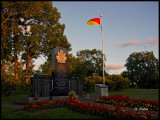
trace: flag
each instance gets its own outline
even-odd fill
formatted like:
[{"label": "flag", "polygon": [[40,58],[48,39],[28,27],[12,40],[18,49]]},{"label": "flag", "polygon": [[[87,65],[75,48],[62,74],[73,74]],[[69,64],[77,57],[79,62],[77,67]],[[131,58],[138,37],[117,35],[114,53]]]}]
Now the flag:
[{"label": "flag", "polygon": [[100,18],[94,18],[92,19],[87,22],[87,26],[90,25],[100,25]]}]

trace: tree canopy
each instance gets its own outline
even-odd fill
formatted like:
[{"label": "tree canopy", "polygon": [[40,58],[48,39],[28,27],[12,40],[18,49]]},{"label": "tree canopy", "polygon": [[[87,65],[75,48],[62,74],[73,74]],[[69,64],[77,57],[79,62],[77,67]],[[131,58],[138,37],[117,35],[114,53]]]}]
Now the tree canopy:
[{"label": "tree canopy", "polygon": [[137,84],[139,88],[158,88],[159,76],[159,60],[154,56],[153,52],[149,52],[148,51],[144,52],[135,52],[133,53],[127,58],[125,66],[127,67],[127,71],[122,72],[123,76],[127,76],[131,81],[133,85],[135,83]]},{"label": "tree canopy", "polygon": [[[81,50],[77,52],[77,57],[71,57],[70,60],[71,60],[70,62],[75,64],[72,64],[71,64],[71,68],[73,68],[75,69],[73,69],[71,74],[74,76],[84,77],[89,76],[98,75],[103,76],[103,68],[102,51],[95,49],[91,50],[85,49],[86,50]],[[106,59],[104,55],[104,57],[104,62]],[[72,66],[73,65],[73,67]]]},{"label": "tree canopy", "polygon": [[68,41],[66,36],[64,35],[65,25],[66,24],[60,24],[59,21],[60,17],[61,19],[61,15],[57,8],[52,6],[52,1],[1,1],[1,56],[1,66],[2,73],[1,71],[3,81],[7,80],[6,79],[6,74],[8,74],[6,70],[9,64],[7,63],[11,63],[12,66],[14,66],[14,70],[12,74],[12,81],[18,81],[19,78],[20,80],[21,73],[18,72],[19,66],[22,65],[21,69],[25,69],[25,73],[23,72],[26,85],[30,83],[30,77],[33,70],[33,65],[32,61],[42,55],[47,58],[47,60],[51,62],[51,49],[56,46],[60,47],[64,47],[69,50],[71,50],[71,45]]}]

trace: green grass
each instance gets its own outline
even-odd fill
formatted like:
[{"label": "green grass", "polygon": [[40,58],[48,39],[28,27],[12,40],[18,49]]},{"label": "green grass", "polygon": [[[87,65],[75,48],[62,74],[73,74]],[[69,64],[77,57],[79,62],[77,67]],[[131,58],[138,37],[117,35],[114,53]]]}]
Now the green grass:
[{"label": "green grass", "polygon": [[149,100],[158,101],[159,99],[159,90],[157,89],[125,89],[127,90],[117,91],[113,91],[109,92],[109,95],[116,95],[117,94],[125,96],[129,96],[130,99],[140,99],[138,98]]},{"label": "green grass", "polygon": [[[92,115],[89,115],[76,112],[64,107],[65,108],[60,108],[53,110],[47,110],[44,112],[37,113],[35,114],[31,114],[22,110],[21,110],[14,108],[10,108],[2,106],[1,109],[1,114],[3,119],[11,118],[16,119],[20,118],[21,120],[22,118],[29,119],[45,119],[49,118],[56,119],[99,119],[99,117],[96,117]],[[138,98],[149,100],[158,101],[159,95],[159,90],[157,89],[125,89],[127,90],[117,91],[109,91],[109,96],[113,95],[117,95],[129,96],[130,99],[140,99]],[[27,91],[25,94],[25,92],[22,94],[13,94],[10,96],[6,97],[2,95],[1,99],[2,103],[1,101],[2,104],[11,103],[15,101],[22,101],[24,98],[29,97],[29,93]],[[95,93],[93,92],[91,92],[89,93],[90,97],[94,97]]]},{"label": "green grass", "polygon": [[[109,96],[113,95],[117,95],[118,93],[118,95],[129,96],[130,99],[140,99],[138,98],[149,100],[158,101],[159,99],[159,89],[124,89],[126,90],[116,91],[110,91],[108,92]],[[90,97],[94,97],[95,93],[93,91],[89,93]]]},{"label": "green grass", "polygon": [[2,107],[1,114],[2,112],[2,119],[21,119],[19,118],[28,119],[101,119],[101,117],[97,117],[92,115],[79,113],[71,110],[65,107],[63,108],[59,108],[52,110],[48,110],[37,113],[30,113],[14,108]]},{"label": "green grass", "polygon": [[13,94],[15,95],[11,95],[7,97],[6,96],[2,96],[1,101],[2,99],[2,103],[11,103],[15,101],[23,101],[24,99],[25,98],[30,96],[28,95],[17,95]]},{"label": "green grass", "polygon": [[11,103],[15,101],[23,101],[25,97],[26,98],[29,97],[29,90],[25,91],[23,91],[15,93],[13,93],[7,97],[3,94],[2,94],[1,98],[1,102],[4,103]]}]

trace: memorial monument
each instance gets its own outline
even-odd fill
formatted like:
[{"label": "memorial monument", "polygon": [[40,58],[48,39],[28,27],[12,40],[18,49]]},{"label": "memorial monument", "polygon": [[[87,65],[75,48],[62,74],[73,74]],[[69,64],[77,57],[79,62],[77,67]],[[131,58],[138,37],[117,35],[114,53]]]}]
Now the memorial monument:
[{"label": "memorial monument", "polygon": [[53,90],[52,95],[55,96],[68,96],[69,90],[69,85],[68,70],[68,52],[65,48],[59,47],[57,47],[52,49],[52,70],[53,86]]},{"label": "memorial monument", "polygon": [[65,95],[67,97],[70,90],[74,90],[78,96],[79,95],[83,92],[83,81],[81,78],[75,77],[71,77],[71,79],[68,75],[68,52],[66,48],[58,47],[57,47],[52,49],[52,76],[46,75],[33,75],[35,76],[31,78],[30,93],[29,101],[34,101],[36,95],[38,96],[40,101],[47,100],[52,100],[57,98],[58,96],[58,99],[64,98]]}]

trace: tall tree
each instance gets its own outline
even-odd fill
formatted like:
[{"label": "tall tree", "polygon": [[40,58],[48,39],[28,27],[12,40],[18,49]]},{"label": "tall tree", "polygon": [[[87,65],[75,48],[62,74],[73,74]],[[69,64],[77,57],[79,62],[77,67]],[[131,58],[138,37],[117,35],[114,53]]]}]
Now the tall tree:
[{"label": "tall tree", "polygon": [[[34,2],[16,1],[2,1],[1,4],[2,4],[2,8],[1,10],[2,14],[1,27],[3,32],[0,34],[2,34],[1,38],[3,38],[3,41],[1,47],[2,53],[1,55],[3,58],[2,67],[3,65],[2,72],[3,70],[2,75],[3,75],[5,71],[5,61],[7,56],[13,56],[13,60],[15,64],[15,78],[17,81],[18,77],[18,60],[19,60],[18,56],[23,50],[23,45],[22,41],[23,33],[22,35],[23,30],[18,26],[23,25],[25,25],[21,21],[22,18],[33,17],[34,13],[41,5],[36,3],[41,3],[42,5],[42,2]],[[6,33],[8,33],[7,36],[6,38]],[[11,48],[9,49],[5,50],[7,49],[5,48]],[[7,50],[7,54],[5,53]],[[8,44],[9,43],[11,44]]]},{"label": "tall tree", "polygon": [[[1,10],[2,14],[1,27],[3,32],[1,38],[3,38],[1,47],[2,53],[1,55],[3,60],[2,65],[3,66],[2,71],[3,71],[2,74],[3,76],[5,69],[5,61],[9,59],[5,59],[14,55],[13,60],[15,64],[15,78],[17,81],[18,77],[18,55],[20,52],[22,47],[21,43],[20,38],[22,35],[20,31],[21,31],[18,26],[21,14],[20,8],[22,7],[19,5],[24,3],[16,2],[6,1],[2,1],[2,8]],[[7,34],[7,38],[6,36]]]},{"label": "tall tree", "polygon": [[44,75],[50,75],[51,77],[52,73],[52,69],[51,66],[52,66],[50,61],[47,61],[43,64],[41,64],[38,70],[43,72],[41,73]]},{"label": "tall tree", "polygon": [[[62,25],[59,23],[60,15],[57,8],[52,6],[52,2],[45,2],[42,6],[39,13],[37,13],[36,17],[32,18],[28,23],[29,24],[31,28],[29,32],[26,34],[30,35],[26,37],[30,40],[25,40],[26,45],[26,49],[23,55],[26,56],[26,77],[28,76],[29,79],[28,71],[29,63],[29,62],[32,58],[36,58],[41,54],[47,58],[47,62],[43,64],[46,65],[51,64],[51,49],[57,46],[64,47],[68,49],[69,50],[71,45],[69,43],[65,35],[64,34],[64,30],[65,26],[64,24]],[[24,20],[27,22],[28,19]],[[28,81],[30,79],[26,80]],[[27,51],[27,55],[26,53]]]},{"label": "tall tree", "polygon": [[69,59],[68,66],[69,71],[69,75],[73,76],[72,75],[72,73],[76,68],[79,63],[80,65],[80,60],[74,56],[72,55],[74,54],[70,54],[68,55]]},{"label": "tall tree", "polygon": [[86,50],[81,50],[77,52],[77,60],[79,60],[79,64],[77,64],[72,73],[72,75],[77,76],[84,77],[88,76],[92,76],[94,74],[98,75],[103,76],[103,71],[102,67],[103,69],[102,56],[102,52],[99,50],[94,49],[92,50],[84,49]]},{"label": "tall tree", "polygon": [[[77,52],[77,56],[80,60],[84,62],[85,61],[91,61],[89,62],[93,64],[94,73],[99,74],[97,75],[103,76],[103,64],[102,51],[100,50],[95,49],[91,50],[86,49],[84,50],[79,50],[81,51]],[[104,63],[106,61],[105,54],[104,56]]]},{"label": "tall tree", "polygon": [[125,66],[127,67],[127,73],[129,77],[128,77],[131,81],[133,83],[135,82],[138,86],[140,88],[157,88],[158,86],[157,87],[159,75],[159,60],[154,56],[153,52],[149,52],[145,51],[147,52],[137,52],[137,53],[135,52],[133,53],[127,58]]},{"label": "tall tree", "polygon": [[71,45],[68,41],[65,35],[64,34],[65,25],[63,23],[62,26],[59,22],[60,17],[61,19],[60,11],[59,13],[57,8],[52,6],[52,2],[48,2],[50,3],[44,4],[42,12],[41,23],[43,27],[43,33],[42,31],[43,36],[42,43],[42,48],[41,52],[43,56],[47,57],[47,58],[51,63],[51,49],[57,47],[55,46],[59,47],[63,47],[67,49],[67,50],[71,50]]},{"label": "tall tree", "polygon": [[[29,71],[31,64],[32,59],[36,59],[40,54],[43,54],[46,58],[46,55],[48,59],[51,63],[51,49],[54,47],[59,46],[67,48],[69,51],[71,46],[66,37],[64,34],[65,25],[64,24],[62,25],[59,23],[60,15],[57,8],[52,6],[52,2],[50,1],[2,1],[2,6],[1,10],[2,14],[1,27],[3,32],[1,32],[1,38],[3,38],[3,44],[1,45],[2,67],[2,73],[5,73],[5,65],[7,57],[11,57],[15,58],[12,61],[14,61],[15,65],[15,77],[17,80],[18,76],[18,66],[18,59],[22,59],[25,60],[26,66],[26,83],[28,83],[29,79]],[[31,30],[26,30],[29,25],[30,29]],[[18,56],[22,56],[22,58],[18,58]],[[10,59],[8,60],[11,61]]]}]

